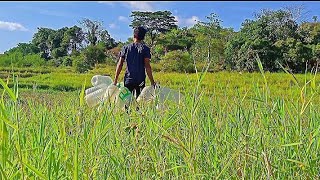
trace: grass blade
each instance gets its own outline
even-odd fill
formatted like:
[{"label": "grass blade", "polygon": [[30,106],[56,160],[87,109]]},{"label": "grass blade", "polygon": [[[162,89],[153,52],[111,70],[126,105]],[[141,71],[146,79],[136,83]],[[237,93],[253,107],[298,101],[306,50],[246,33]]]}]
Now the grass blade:
[{"label": "grass blade", "polygon": [[281,145],[283,147],[295,146],[303,144],[302,142],[295,142],[297,143],[293,143]]},{"label": "grass blade", "polygon": [[41,172],[31,165],[24,161],[23,160],[23,164],[27,166],[31,171],[35,173],[35,174],[43,179],[47,179],[46,178]]},{"label": "grass blade", "polygon": [[17,99],[14,93],[13,92],[1,78],[0,79],[0,83],[4,89],[8,92],[8,94],[13,101],[16,102]]},{"label": "grass blade", "polygon": [[74,160],[74,164],[73,164],[74,166],[73,179],[76,180],[78,179],[78,139],[76,136],[75,149]]}]

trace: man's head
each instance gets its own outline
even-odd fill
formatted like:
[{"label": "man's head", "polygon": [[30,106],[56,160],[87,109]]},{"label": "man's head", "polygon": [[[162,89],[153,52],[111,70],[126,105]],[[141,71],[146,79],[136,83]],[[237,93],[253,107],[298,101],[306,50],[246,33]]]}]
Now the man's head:
[{"label": "man's head", "polygon": [[136,38],[138,40],[144,40],[145,35],[147,31],[146,29],[140,26],[141,27],[136,27],[134,30],[134,34],[133,32],[134,38]]}]

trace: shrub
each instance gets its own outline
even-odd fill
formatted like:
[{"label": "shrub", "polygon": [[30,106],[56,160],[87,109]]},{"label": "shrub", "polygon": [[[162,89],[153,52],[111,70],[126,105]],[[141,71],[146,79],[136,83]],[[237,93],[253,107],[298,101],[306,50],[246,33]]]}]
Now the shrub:
[{"label": "shrub", "polygon": [[65,66],[72,66],[72,58],[68,56],[65,56],[63,59],[62,65]]},{"label": "shrub", "polygon": [[84,73],[87,72],[87,71],[92,69],[92,66],[88,65],[90,64],[86,62],[84,57],[82,56],[76,56],[72,57],[72,64],[73,62],[72,66],[75,67],[76,71],[80,73]]},{"label": "shrub", "polygon": [[169,52],[164,56],[162,58],[159,64],[162,66],[162,71],[169,72],[185,72],[190,73],[195,72],[193,61],[190,54],[189,53],[185,51],[177,50],[178,51],[173,51]]}]

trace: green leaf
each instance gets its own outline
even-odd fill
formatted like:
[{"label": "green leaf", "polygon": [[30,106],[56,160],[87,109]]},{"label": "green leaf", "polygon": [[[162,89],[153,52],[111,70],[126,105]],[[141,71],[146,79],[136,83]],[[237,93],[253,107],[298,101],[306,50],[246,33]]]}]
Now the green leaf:
[{"label": "green leaf", "polygon": [[23,164],[27,166],[30,170],[43,179],[46,179],[46,177],[39,171],[34,167],[26,162],[24,161],[23,160]]},{"label": "green leaf", "polygon": [[302,142],[295,142],[297,143],[293,143],[281,145],[283,147],[295,146],[303,144]]},{"label": "green leaf", "polygon": [[0,163],[0,171],[2,175],[1,177],[5,179],[6,180],[7,180],[7,177],[5,172],[4,172],[2,167]]},{"label": "green leaf", "polygon": [[80,107],[82,107],[84,103],[84,99],[85,87],[86,83],[86,79],[85,77],[85,81],[82,87],[82,89],[80,95]]},{"label": "green leaf", "polygon": [[12,91],[2,79],[0,79],[0,83],[3,87],[8,93],[11,99],[12,99],[15,103],[17,99],[15,95]]},{"label": "green leaf", "polygon": [[14,124],[11,122],[10,121],[7,116],[5,110],[5,108],[3,104],[0,104],[0,108],[2,115],[1,117],[0,115],[0,119],[2,120],[8,125],[16,130],[18,130],[18,127]]},{"label": "green leaf", "polygon": [[75,147],[76,145],[75,149],[74,160],[74,164],[73,162],[74,166],[73,179],[76,180],[78,179],[78,138],[76,138]]}]

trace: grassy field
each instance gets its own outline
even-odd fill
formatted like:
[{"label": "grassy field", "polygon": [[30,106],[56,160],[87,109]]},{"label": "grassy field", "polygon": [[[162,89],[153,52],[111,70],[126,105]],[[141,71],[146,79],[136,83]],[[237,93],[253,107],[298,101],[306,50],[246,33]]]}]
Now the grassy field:
[{"label": "grassy field", "polygon": [[[14,71],[18,76],[18,89],[11,77],[8,85],[1,83],[6,90],[1,99],[0,126],[1,141],[0,156],[0,171],[2,179],[215,179],[320,179],[320,136],[319,77],[310,73],[295,75],[297,81],[290,74],[280,73],[245,73],[227,72],[200,74],[185,74],[154,72],[155,78],[163,86],[181,90],[186,98],[182,104],[168,104],[166,110],[156,110],[153,105],[140,107],[140,111],[133,111],[129,114],[122,112],[115,112],[112,106],[106,104],[92,110],[85,105],[81,88],[85,82],[85,88],[91,87],[90,80],[94,74],[109,74],[113,77],[115,67],[103,67],[82,75],[75,73],[70,69],[58,70],[39,70],[18,69]],[[3,81],[12,73],[11,69],[0,69]]]}]

